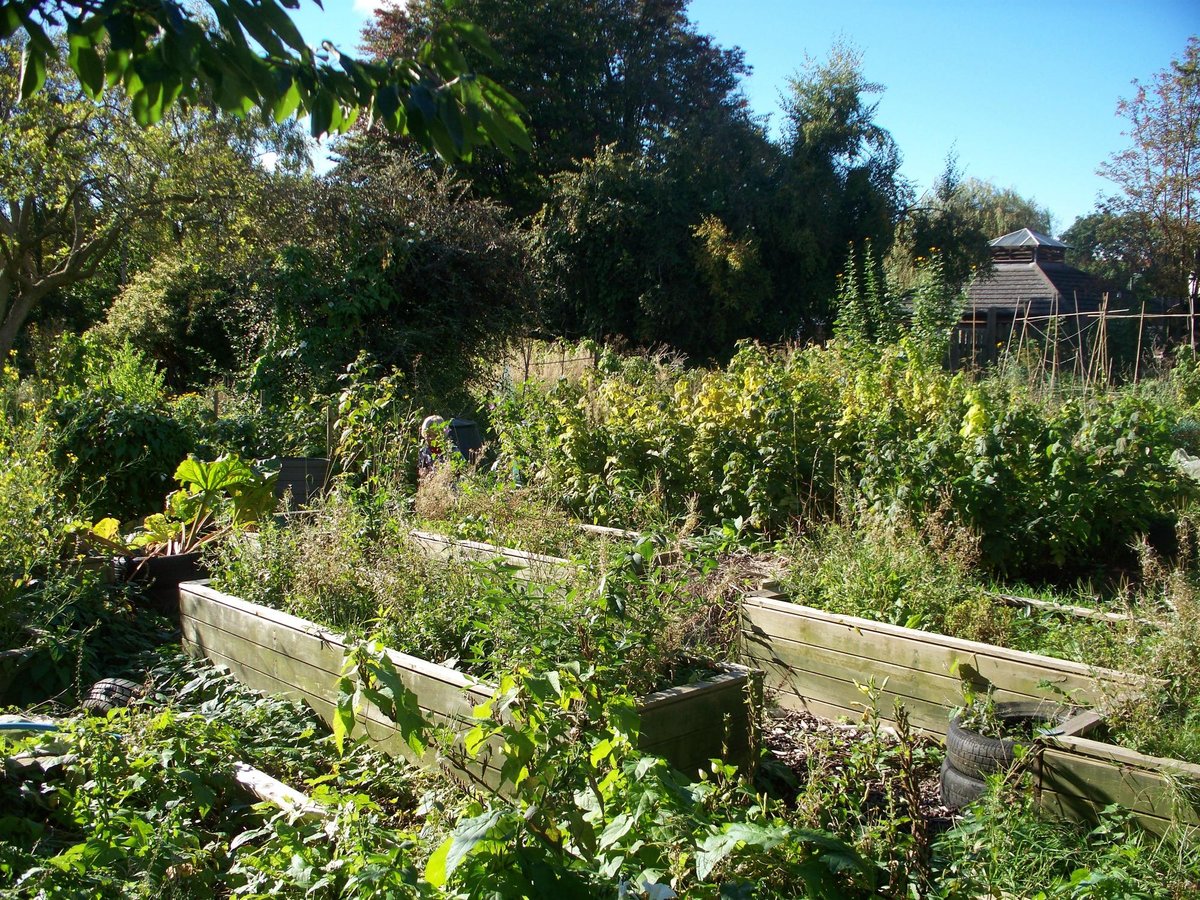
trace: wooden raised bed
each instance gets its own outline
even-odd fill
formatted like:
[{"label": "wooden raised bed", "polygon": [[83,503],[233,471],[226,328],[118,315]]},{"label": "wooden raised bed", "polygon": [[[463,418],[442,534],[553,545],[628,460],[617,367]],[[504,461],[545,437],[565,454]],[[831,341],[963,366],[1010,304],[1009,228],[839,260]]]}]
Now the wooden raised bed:
[{"label": "wooden raised bed", "polygon": [[[309,621],[217,591],[204,582],[193,582],[180,586],[181,626],[184,648],[230,670],[235,677],[252,688],[304,700],[327,722],[332,720],[338,696],[337,684],[347,646],[344,638]],[[760,706],[759,677],[749,669],[730,665],[727,672],[701,683],[675,687],[643,697],[638,707],[641,718],[640,749],[649,754],[662,756],[679,770],[693,775],[712,758],[722,757],[736,764],[747,764],[757,743],[757,717]],[[393,664],[431,722],[456,726],[470,721],[472,708],[492,696],[493,687],[457,671],[407,654],[389,651]],[[412,758],[413,754],[387,718],[370,706],[360,715],[368,739],[388,752]],[[497,766],[484,762],[485,775],[491,779]]]},{"label": "wooden raised bed", "polygon": [[[998,699],[1061,703],[1065,697],[1079,706],[1102,706],[1114,698],[1144,690],[1148,682],[1138,676],[849,616],[833,614],[793,603],[770,591],[747,594],[742,605],[741,641],[745,662],[765,671],[765,688],[781,707],[806,710],[826,718],[861,717],[866,698],[858,686],[873,678],[882,691],[879,703],[881,718],[889,719],[896,699],[905,706],[914,725],[944,738],[951,710],[962,703],[962,680],[970,680],[976,689],[991,687]],[[1096,810],[1114,802],[1128,809],[1151,830],[1163,832],[1173,823],[1200,827],[1200,766],[1151,757],[1074,734],[1047,739],[1034,768],[1043,807],[1071,818],[1091,818]]]}]

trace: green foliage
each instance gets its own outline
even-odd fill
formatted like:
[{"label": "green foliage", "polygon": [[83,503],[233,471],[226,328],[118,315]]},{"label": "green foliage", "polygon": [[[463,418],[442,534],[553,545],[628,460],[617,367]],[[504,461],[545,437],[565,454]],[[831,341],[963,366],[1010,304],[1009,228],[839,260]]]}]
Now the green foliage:
[{"label": "green foliage", "polygon": [[[307,706],[254,694],[213,669],[187,660],[177,651],[141,661],[152,666],[147,700],[107,717],[69,720],[56,738],[65,757],[60,773],[0,783],[6,815],[0,851],[0,887],[13,896],[148,896],[192,896],[228,893],[250,897],[340,896],[345,897],[417,896],[412,844],[398,828],[416,806],[422,787],[432,787],[431,796],[451,793],[401,765],[357,746],[338,759],[331,755],[327,731]],[[329,812],[324,819],[298,818],[252,800],[234,780],[234,762],[252,765],[305,790]],[[6,754],[18,748],[1,738]]]},{"label": "green foliage", "polygon": [[1192,162],[1200,146],[1200,37],[1190,36],[1182,53],[1146,85],[1134,80],[1135,96],[1118,101],[1117,114],[1128,122],[1129,148],[1114,154],[1098,171],[1116,184],[1120,192],[1103,203],[1101,224],[1114,226],[1119,235],[1118,246],[1131,236],[1134,247],[1146,253],[1139,261],[1151,263],[1142,273],[1150,283],[1146,287],[1155,296],[1196,299],[1196,288],[1188,283],[1190,275],[1195,272],[1197,239],[1200,234],[1200,182]]},{"label": "green foliage", "polygon": [[690,22],[684,0],[665,0],[650,10],[631,2],[582,5],[572,0],[552,0],[535,7],[513,0],[421,0],[398,9],[380,8],[364,35],[366,46],[377,59],[413,53],[421,42],[456,17],[464,17],[478,24],[492,39],[497,55],[488,61],[490,73],[524,102],[529,112],[531,153],[516,159],[505,159],[495,152],[483,152],[461,170],[480,194],[501,201],[520,217],[534,214],[545,200],[550,179],[611,144],[619,153],[660,152],[677,138],[716,118],[722,121],[738,117],[736,89],[738,77],[747,71],[740,49],[723,49]]},{"label": "green foliage", "polygon": [[[782,589],[799,602],[835,613],[864,617],[908,627],[946,633],[948,618],[954,617],[959,608],[972,608],[983,590],[972,583],[977,551],[969,533],[922,534],[906,523],[889,521],[879,516],[863,515],[844,524],[831,523],[789,548],[791,562]],[[968,633],[952,632],[959,637],[984,637],[978,630],[989,626],[987,620],[970,617]],[[1004,644],[1005,633],[991,634]],[[939,547],[932,547],[930,537],[938,540]]]},{"label": "green foliage", "polygon": [[56,462],[69,476],[68,490],[80,505],[126,519],[150,512],[160,505],[169,485],[169,475],[194,447],[194,438],[184,427],[163,410],[123,402],[118,398],[100,395],[84,397],[64,403],[55,409],[57,421]]},{"label": "green foliage", "polygon": [[955,156],[950,154],[944,171],[931,188],[906,210],[897,230],[897,239],[886,261],[889,275],[908,288],[922,260],[935,256],[942,260],[945,282],[953,292],[960,291],[973,276],[985,274],[991,268],[991,252],[988,241],[1025,227],[1046,234],[1052,234],[1051,213],[1032,199],[1023,197],[1011,188],[1001,188],[990,182],[964,177]]},{"label": "green foliage", "polygon": [[852,245],[847,257],[845,271],[839,278],[837,302],[838,316],[834,327],[837,336],[853,346],[867,346],[893,343],[898,339],[901,313],[898,302],[887,283],[881,263],[869,240],[865,244],[860,258]]},{"label": "green foliage", "polygon": [[456,407],[463,404],[467,385],[484,370],[486,356],[498,354],[514,334],[528,325],[532,292],[523,239],[493,204],[470,198],[461,184],[433,174],[414,154],[398,150],[372,156],[353,143],[328,179],[304,186],[291,239],[273,253],[266,268],[250,270],[257,289],[242,318],[265,332],[251,350],[250,389],[265,394],[270,406],[284,406],[291,397],[334,393],[341,375],[364,354],[385,373],[400,372],[430,402]]},{"label": "green foliage", "polygon": [[514,146],[529,149],[519,103],[494,81],[470,69],[459,47],[460,42],[489,59],[496,59],[485,35],[470,23],[455,21],[433,31],[426,42],[407,57],[376,63],[356,61],[326,43],[319,54],[307,45],[285,10],[298,5],[290,0],[243,4],[209,3],[209,18],[176,1],[151,9],[121,0],[97,10],[81,0],[14,0],[0,4],[0,37],[7,39],[20,28],[28,38],[22,62],[21,97],[27,98],[41,90],[62,50],[47,36],[65,25],[69,44],[67,62],[88,98],[99,99],[107,89],[121,83],[130,94],[132,115],[142,127],[158,123],[174,104],[209,103],[228,113],[247,115],[255,107],[280,119],[308,114],[313,136],[348,132],[362,112],[397,134],[406,134],[449,159],[469,157],[473,146],[490,143],[509,154]]},{"label": "green foliage", "polygon": [[[523,668],[501,678],[496,694],[473,711],[473,727],[447,751],[481,798],[464,805],[454,830],[429,857],[423,875],[433,887],[474,895],[485,889],[509,896],[593,896],[614,882],[633,895],[716,897],[750,889],[817,897],[836,897],[870,888],[874,874],[870,865],[845,843],[823,832],[792,827],[782,816],[783,809],[749,792],[730,768],[714,762],[713,777],[689,784],[660,760],[638,757],[633,751],[638,725],[633,701],[628,695],[599,690],[591,672],[577,665],[536,675]],[[351,668],[383,709],[407,708],[397,721],[410,743],[422,748],[434,729],[420,721],[420,713],[384,653],[355,652]],[[497,788],[476,767],[495,752],[504,753],[499,775],[505,787]],[[345,703],[344,727],[353,728],[353,705]]]},{"label": "green foliage", "polygon": [[963,819],[938,839],[934,846],[934,863],[939,875],[931,896],[956,900],[984,896],[1019,896],[1047,900],[1051,898],[1160,898],[1170,900],[1194,893],[1198,877],[1196,849],[1186,841],[1156,841],[1114,806],[1101,810],[1099,823],[1095,827],[1048,821],[1037,816],[1031,791],[991,789],[981,802],[970,807]]},{"label": "green foliage", "polygon": [[592,666],[602,681],[641,694],[663,687],[731,651],[721,620],[730,610],[708,610],[709,600],[690,587],[702,562],[670,568],[650,563],[656,546],[652,543],[600,561],[597,571],[556,574],[557,582],[542,584],[518,576],[515,568],[498,560],[489,564],[430,558],[406,538],[409,521],[384,509],[360,507],[334,495],[311,520],[284,528],[265,525],[253,541],[235,540],[216,548],[215,582],[225,591],[353,634],[376,633],[391,648],[450,664],[475,676],[487,678],[521,663],[538,672],[575,661]]},{"label": "green foliage", "polygon": [[762,533],[779,533],[794,519],[833,509],[834,495],[846,484],[847,502],[921,524],[933,516],[978,534],[983,561],[995,570],[1030,575],[1082,570],[1131,556],[1130,545],[1137,535],[1160,530],[1196,492],[1171,461],[1176,408],[1134,389],[1085,398],[1034,397],[1025,386],[987,377],[976,382],[946,372],[903,345],[875,349],[865,356],[836,347],[777,354],[746,345],[725,370],[683,372],[631,362],[602,367],[575,386],[564,382],[544,392],[531,385],[499,395],[493,417],[501,450],[526,478],[542,483],[585,519],[624,526],[641,525],[648,513],[683,521],[694,508],[707,524],[742,518]]},{"label": "green foliage", "polygon": [[176,255],[157,258],[146,270],[136,274],[116,297],[97,333],[110,342],[132,342],[145,353],[162,363],[177,388],[201,383],[214,372],[227,371],[241,363],[233,353],[238,343],[225,307],[234,301],[218,270],[207,265],[203,268]]},{"label": "green foliage", "polygon": [[182,487],[168,495],[165,502],[165,512],[148,515],[139,527],[122,539],[118,536],[119,522],[108,517],[80,533],[83,540],[95,543],[104,551],[143,556],[154,556],[191,553],[209,542],[252,527],[275,507],[274,488],[278,472],[269,473],[236,457],[224,455],[211,462],[201,461],[192,456],[180,463],[173,476]]},{"label": "green foliage", "polygon": [[415,402],[410,392],[409,380],[399,372],[384,374],[361,355],[340,378],[342,386],[337,398],[337,416],[334,424],[335,454],[339,469],[356,477],[369,492],[406,491],[415,486],[420,425],[425,413]]}]

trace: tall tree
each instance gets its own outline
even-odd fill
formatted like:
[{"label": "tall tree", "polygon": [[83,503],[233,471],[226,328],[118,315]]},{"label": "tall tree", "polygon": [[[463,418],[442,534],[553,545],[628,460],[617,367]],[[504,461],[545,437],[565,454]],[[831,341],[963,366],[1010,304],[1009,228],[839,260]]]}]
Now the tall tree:
[{"label": "tall tree", "polygon": [[266,149],[282,150],[285,161],[304,155],[291,126],[273,126],[253,117],[212,116],[196,109],[174,109],[161,126],[144,130],[133,123],[124,93],[114,89],[97,102],[87,97],[61,63],[53,65],[41,90],[22,101],[19,96],[21,48],[11,41],[0,43],[0,358],[6,357],[23,325],[45,304],[106,269],[104,290],[112,293],[165,247],[193,241],[215,258],[230,252],[251,224],[240,217],[248,194],[255,194],[256,157]]},{"label": "tall tree", "polygon": [[1053,223],[1050,211],[1011,188],[1002,188],[989,181],[964,177],[952,154],[942,174],[931,188],[904,211],[898,230],[896,243],[887,261],[888,271],[898,285],[916,284],[920,263],[937,255],[942,268],[941,277],[948,286],[961,287],[978,271],[985,271],[991,264],[989,240],[1024,227],[1050,235]]},{"label": "tall tree", "polygon": [[907,187],[898,174],[900,155],[892,136],[875,119],[877,106],[869,97],[882,91],[882,86],[865,80],[860,51],[838,43],[825,61],[809,60],[804,69],[790,80],[784,99],[784,150],[787,155],[775,200],[778,211],[772,228],[763,237],[769,244],[765,258],[785,292],[778,298],[795,329],[825,328],[831,320],[838,275],[850,244],[870,243],[882,255],[892,244],[895,222],[907,199]]},{"label": "tall tree", "polygon": [[1197,301],[1196,273],[1200,268],[1200,39],[1191,37],[1181,58],[1172,61],[1169,68],[1155,75],[1148,86],[1134,80],[1134,97],[1119,100],[1117,113],[1127,120],[1131,146],[1113,156],[1098,172],[1116,183],[1121,192],[1106,203],[1109,212],[1126,221],[1137,221],[1141,232],[1152,242],[1155,261],[1161,269],[1164,295]]},{"label": "tall tree", "polygon": [[1154,233],[1145,231],[1141,217],[1128,214],[1119,214],[1102,208],[1097,211],[1078,218],[1062,236],[1063,241],[1069,245],[1068,260],[1073,264],[1105,280],[1120,285],[1141,299],[1170,295],[1174,278],[1160,266],[1155,254]]},{"label": "tall tree", "polygon": [[520,216],[536,211],[549,193],[549,179],[606,146],[621,154],[657,152],[664,140],[713,110],[738,108],[745,102],[737,91],[738,78],[748,72],[741,49],[723,49],[695,29],[687,16],[685,0],[463,0],[415,0],[402,6],[382,6],[364,35],[365,45],[377,59],[409,54],[453,16],[465,16],[488,32],[499,58],[489,70],[509,88],[529,113],[532,152],[512,161],[495,152],[481,152],[463,169],[479,191],[512,207]]},{"label": "tall tree", "polygon": [[[17,335],[35,306],[51,292],[90,276],[121,233],[121,229],[140,214],[157,177],[142,164],[143,156],[138,147],[142,138],[117,106],[115,95],[103,104],[92,103],[78,89],[52,71],[43,90],[22,102],[20,96],[21,48],[11,43],[0,45],[0,360],[7,358]],[[110,156],[105,148],[123,148]]]}]

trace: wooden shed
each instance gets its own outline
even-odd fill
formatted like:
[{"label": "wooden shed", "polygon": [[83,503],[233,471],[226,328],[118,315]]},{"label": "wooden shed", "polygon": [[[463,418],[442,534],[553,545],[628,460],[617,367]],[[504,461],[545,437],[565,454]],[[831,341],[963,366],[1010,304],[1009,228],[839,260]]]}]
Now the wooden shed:
[{"label": "wooden shed", "polygon": [[978,274],[966,287],[967,304],[961,321],[951,338],[950,361],[953,368],[969,363],[982,364],[994,363],[1017,327],[1031,326],[1043,333],[1049,332],[1048,323],[1058,320],[1053,340],[1079,349],[1089,322],[1097,316],[1106,300],[1116,300],[1119,294],[1113,286],[1065,262],[1066,244],[1044,234],[1024,228],[991,240],[991,268]]}]

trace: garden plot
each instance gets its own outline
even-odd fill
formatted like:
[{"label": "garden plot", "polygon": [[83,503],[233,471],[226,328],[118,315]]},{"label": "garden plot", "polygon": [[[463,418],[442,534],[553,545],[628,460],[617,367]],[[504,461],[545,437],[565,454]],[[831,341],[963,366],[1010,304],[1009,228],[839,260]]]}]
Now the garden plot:
[{"label": "garden plot", "polygon": [[[312,622],[217,591],[204,583],[187,583],[180,588],[180,611],[185,648],[228,668],[239,680],[256,689],[306,700],[328,722],[334,718],[338,697],[338,681],[348,647],[345,638]],[[663,756],[681,771],[694,773],[714,757],[746,764],[756,743],[756,679],[750,670],[730,665],[725,672],[699,683],[674,687],[642,697],[638,709],[641,718],[640,749],[646,753]],[[453,669],[391,650],[390,659],[427,718],[440,724],[461,725],[470,721],[472,708],[492,697],[494,687]],[[397,731],[393,722],[376,709],[367,709],[361,716],[368,738],[390,753],[413,755]]]},{"label": "garden plot", "polygon": [[[950,711],[961,704],[964,679],[979,689],[991,687],[997,699],[1037,701],[1099,707],[1147,688],[1146,678],[849,616],[832,614],[789,602],[784,597],[765,591],[745,596],[742,609],[742,642],[746,661],[764,670],[766,688],[778,705],[831,718],[862,715],[864,685],[872,683],[879,688],[885,718],[892,701],[903,703],[916,726],[944,736]],[[1072,734],[1065,734],[1049,740],[1034,768],[1042,803],[1051,810],[1074,817],[1092,817],[1098,809],[1115,802],[1131,810],[1144,825],[1160,833],[1175,823],[1200,826],[1200,808],[1195,791],[1200,788],[1200,766],[1157,758]]]}]

